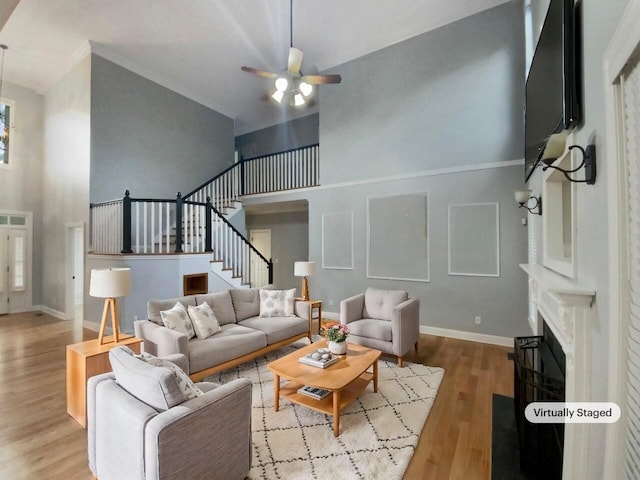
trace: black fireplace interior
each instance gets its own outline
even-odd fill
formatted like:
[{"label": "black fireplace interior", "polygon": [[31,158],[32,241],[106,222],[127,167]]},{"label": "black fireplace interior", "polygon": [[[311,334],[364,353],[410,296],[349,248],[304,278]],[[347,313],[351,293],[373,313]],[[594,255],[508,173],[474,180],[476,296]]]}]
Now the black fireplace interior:
[{"label": "black fireplace interior", "polygon": [[514,404],[520,451],[520,466],[522,471],[538,474],[547,480],[562,479],[564,432],[564,423],[544,424],[532,424],[524,416],[526,406],[533,402],[565,402],[565,356],[561,346],[549,328],[545,325],[542,336],[518,337],[514,338]]}]

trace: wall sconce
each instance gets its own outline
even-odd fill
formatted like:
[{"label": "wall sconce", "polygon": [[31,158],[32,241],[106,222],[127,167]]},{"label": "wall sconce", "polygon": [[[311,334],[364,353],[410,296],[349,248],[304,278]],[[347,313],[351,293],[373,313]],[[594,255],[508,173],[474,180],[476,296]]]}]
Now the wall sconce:
[{"label": "wall sconce", "polygon": [[[519,205],[519,208],[524,208],[528,210],[532,214],[542,215],[542,203],[541,196],[536,197],[530,195],[532,190],[524,190],[520,191],[515,191],[515,198]],[[530,199],[535,200],[535,204],[531,207],[527,205]],[[537,208],[537,211],[533,211]]]},{"label": "wall sconce", "polygon": [[[567,170],[551,164],[561,156],[564,152],[568,131],[565,130],[559,133],[551,135],[539,160],[545,164],[543,172],[550,168],[558,170],[571,182],[580,183],[594,184],[596,179],[596,152],[593,138],[590,139],[586,149],[578,145],[570,145],[568,150],[579,149],[582,154],[582,162],[576,169]],[[585,176],[584,180],[578,180],[569,176],[569,174],[577,172],[584,167],[585,172]]]},{"label": "wall sconce", "polygon": [[[563,173],[566,178],[571,182],[580,183],[585,183],[589,185],[594,185],[596,178],[596,155],[595,144],[591,143],[586,148],[586,149],[578,145],[570,145],[568,150],[577,149],[582,153],[582,162],[577,168],[570,170],[566,170],[559,167],[548,164],[542,168],[544,172],[549,168],[551,168],[558,170]],[[569,176],[570,173],[575,173],[584,167],[585,173],[585,180],[578,180]]]}]

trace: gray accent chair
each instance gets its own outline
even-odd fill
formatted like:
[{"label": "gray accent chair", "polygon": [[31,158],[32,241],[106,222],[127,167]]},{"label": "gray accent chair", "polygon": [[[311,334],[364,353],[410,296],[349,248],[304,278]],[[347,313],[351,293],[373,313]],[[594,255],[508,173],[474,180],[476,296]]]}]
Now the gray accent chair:
[{"label": "gray accent chair", "polygon": [[[251,465],[251,419],[252,385],[248,379],[237,379],[223,385],[201,381],[195,385],[205,394],[187,400],[179,387],[176,374],[168,368],[153,366],[136,358],[128,347],[117,347],[109,352],[113,372],[91,377],[88,382],[88,459],[91,473],[100,480],[169,480],[202,479],[241,480],[247,476]],[[182,368],[187,367],[184,354],[172,359]]]},{"label": "gray accent chair", "polygon": [[403,367],[403,356],[413,347],[418,351],[419,329],[420,322],[419,315],[420,302],[417,298],[409,298],[407,291],[397,290],[383,290],[369,287],[364,294],[359,294],[341,301],[340,306],[340,322],[348,327],[350,331],[348,342],[354,343],[377,349],[387,354],[396,355],[398,366]]}]

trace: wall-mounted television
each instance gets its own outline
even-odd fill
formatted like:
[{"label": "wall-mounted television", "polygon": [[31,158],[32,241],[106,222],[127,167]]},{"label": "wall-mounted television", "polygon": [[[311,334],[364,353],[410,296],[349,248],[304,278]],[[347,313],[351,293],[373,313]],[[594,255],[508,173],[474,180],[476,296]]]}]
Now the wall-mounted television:
[{"label": "wall-mounted television", "polygon": [[574,0],[551,0],[548,9],[526,82],[525,109],[525,183],[529,178],[541,157],[550,134],[574,127],[581,121],[580,50],[578,17]]}]

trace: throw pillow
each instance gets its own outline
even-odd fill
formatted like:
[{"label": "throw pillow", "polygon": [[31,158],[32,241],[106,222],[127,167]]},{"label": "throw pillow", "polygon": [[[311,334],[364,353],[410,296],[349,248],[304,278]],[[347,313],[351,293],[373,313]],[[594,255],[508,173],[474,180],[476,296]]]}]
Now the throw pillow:
[{"label": "throw pillow", "polygon": [[260,317],[272,317],[295,316],[294,309],[295,295],[296,289],[284,290],[272,290],[260,289]]},{"label": "throw pillow", "polygon": [[221,328],[217,319],[213,311],[206,302],[198,306],[188,306],[188,313],[191,319],[196,334],[199,339],[205,339],[221,331]]},{"label": "throw pillow", "polygon": [[175,375],[178,386],[185,397],[187,399],[195,398],[204,394],[202,390],[198,388],[185,372],[179,367],[171,361],[156,357],[145,352],[141,353],[135,357],[153,366],[167,368]]},{"label": "throw pillow", "polygon": [[179,301],[169,310],[161,311],[160,314],[164,324],[167,328],[174,330],[187,335],[188,339],[190,339],[195,336],[193,325],[186,309]]}]

